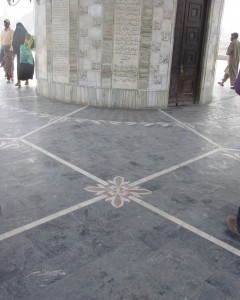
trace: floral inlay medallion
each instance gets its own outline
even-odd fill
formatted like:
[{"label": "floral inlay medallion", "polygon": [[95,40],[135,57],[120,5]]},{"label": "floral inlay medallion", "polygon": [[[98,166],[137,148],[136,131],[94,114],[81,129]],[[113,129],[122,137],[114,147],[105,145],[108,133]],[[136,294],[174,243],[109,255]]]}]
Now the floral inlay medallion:
[{"label": "floral inlay medallion", "polygon": [[106,201],[110,201],[112,205],[116,208],[119,208],[123,206],[125,202],[130,202],[130,201],[129,197],[133,196],[138,198],[142,195],[146,195],[152,193],[149,190],[142,188],[138,186],[132,187],[128,181],[125,181],[123,177],[119,176],[118,176],[113,179],[113,181],[108,180],[108,184],[105,185],[101,184],[97,184],[97,186],[93,186],[85,188],[87,191],[91,192],[96,193],[96,196],[102,195],[106,195]]}]

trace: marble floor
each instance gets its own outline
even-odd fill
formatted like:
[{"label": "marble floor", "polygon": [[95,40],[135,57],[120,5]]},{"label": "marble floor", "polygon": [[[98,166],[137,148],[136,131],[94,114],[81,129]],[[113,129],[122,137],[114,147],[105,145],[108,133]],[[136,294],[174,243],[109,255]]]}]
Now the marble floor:
[{"label": "marble floor", "polygon": [[[7,84],[0,69],[0,203],[1,207],[0,222],[0,300],[121,300],[209,300],[240,300],[240,239],[227,229],[225,220],[229,214],[235,215],[240,204],[240,97],[227,85],[223,87],[215,85],[213,103],[202,106],[194,105],[169,108],[165,110],[129,110],[93,108],[53,101],[35,94],[35,81],[28,87],[17,88],[12,84]],[[226,62],[219,60],[217,77],[221,75]]]}]

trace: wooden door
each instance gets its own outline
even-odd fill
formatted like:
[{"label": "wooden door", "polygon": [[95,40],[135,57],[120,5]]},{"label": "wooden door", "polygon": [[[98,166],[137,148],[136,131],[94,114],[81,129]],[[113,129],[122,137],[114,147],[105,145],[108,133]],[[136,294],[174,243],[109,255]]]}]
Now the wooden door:
[{"label": "wooden door", "polygon": [[178,0],[178,5],[176,19],[172,65],[169,98],[169,105],[176,105],[190,103],[194,103],[196,100],[198,90],[200,75],[200,67],[202,55],[203,36],[205,27],[207,4],[207,0]]}]

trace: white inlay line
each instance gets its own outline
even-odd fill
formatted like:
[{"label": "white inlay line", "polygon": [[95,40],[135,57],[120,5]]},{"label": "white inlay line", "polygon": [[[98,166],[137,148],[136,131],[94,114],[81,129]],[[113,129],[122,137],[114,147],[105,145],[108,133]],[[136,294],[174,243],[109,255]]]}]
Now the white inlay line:
[{"label": "white inlay line", "polygon": [[7,100],[23,99],[28,98],[35,98],[40,96],[34,95],[32,96],[18,97],[10,98],[6,98],[0,99],[0,101]]},{"label": "white inlay line", "polygon": [[18,140],[29,146],[40,152],[53,159],[72,169],[93,180],[94,181],[104,185],[105,185],[109,184],[105,181],[90,173],[72,164],[57,156],[35,145],[28,141],[21,138]]},{"label": "white inlay line", "polygon": [[189,126],[185,124],[186,123],[180,121],[174,117],[169,114],[165,112],[160,109],[158,111],[162,113],[176,122],[180,124],[186,128],[207,141],[217,147],[223,149],[223,147],[210,139],[198,132]]},{"label": "white inlay line", "polygon": [[172,222],[184,228],[201,237],[230,252],[238,256],[240,256],[240,250],[236,248],[235,248],[228,244],[210,235],[183,221],[151,205],[135,197],[131,196],[130,195],[129,199],[138,204],[146,208]]},{"label": "white inlay line", "polygon": [[240,149],[224,148],[225,151],[231,151],[236,152],[240,152]]},{"label": "white inlay line", "polygon": [[184,123],[185,122],[182,122],[177,119],[169,114],[165,112],[160,109],[158,111],[164,114],[173,120],[177,122],[186,128],[207,141],[220,149],[224,152],[228,154],[228,156],[232,158],[233,159],[240,161],[240,159],[235,156],[227,151],[230,149],[225,148],[218,144],[213,141],[207,137],[200,133]]},{"label": "white inlay line", "polygon": [[163,175],[167,174],[176,170],[184,166],[186,166],[197,161],[221,151],[221,149],[217,149],[213,150],[204,154],[203,154],[191,159],[166,169],[154,174],[148,176],[137,181],[131,183],[130,186],[137,186],[142,184],[153,179]]},{"label": "white inlay line", "polygon": [[26,231],[34,228],[51,221],[58,218],[66,215],[73,212],[90,205],[94,203],[98,202],[106,198],[105,194],[100,196],[96,197],[86,201],[73,206],[53,214],[33,222],[20,227],[5,233],[1,234],[0,235],[0,241],[2,241],[6,239],[17,235]]},{"label": "white inlay line", "polygon": [[83,110],[89,107],[87,106],[83,106],[85,107],[81,107],[81,108],[74,111],[64,116],[58,118],[51,122],[49,122],[49,123],[34,130],[20,137],[20,139],[23,138],[25,138],[39,131],[56,123],[67,118],[72,115],[78,113],[78,112]]},{"label": "white inlay line", "polygon": [[229,151],[224,151],[226,156],[227,156],[235,160],[240,161],[240,158],[233,154],[229,153]]}]

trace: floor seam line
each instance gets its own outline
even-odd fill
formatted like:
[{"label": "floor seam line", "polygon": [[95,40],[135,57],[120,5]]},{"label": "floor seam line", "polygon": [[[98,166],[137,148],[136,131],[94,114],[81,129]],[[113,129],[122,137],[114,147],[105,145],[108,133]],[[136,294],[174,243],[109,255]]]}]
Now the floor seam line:
[{"label": "floor seam line", "polygon": [[105,195],[101,195],[80,203],[55,213],[48,216],[24,225],[15,229],[9,231],[2,234],[0,234],[0,242],[8,238],[12,237],[29,230],[37,227],[44,224],[73,212],[74,212],[81,209],[82,208],[89,206],[98,202],[105,199],[106,197]]},{"label": "floor seam line", "polygon": [[197,131],[193,129],[189,126],[184,123],[185,122],[180,121],[176,118],[167,113],[160,109],[158,111],[167,116],[173,120],[174,120],[185,127],[187,129],[191,131],[197,135],[201,137],[210,143],[217,147],[221,149],[225,148],[223,147],[217,143],[213,141],[207,137]]},{"label": "floor seam line", "polygon": [[89,107],[90,106],[85,106],[83,107],[82,107],[64,116],[58,118],[53,121],[46,124],[26,134],[20,137],[20,139],[23,138],[25,138],[35,133],[52,125],[62,120],[63,120],[68,117],[79,112],[80,111],[81,111]]},{"label": "floor seam line", "polygon": [[19,97],[10,98],[6,98],[0,99],[0,101],[11,100],[18,99],[33,98],[40,97],[36,95],[32,95],[34,96]]},{"label": "floor seam line", "polygon": [[108,184],[107,182],[88,172],[80,168],[65,160],[46,150],[26,140],[22,138],[19,138],[19,142],[20,141],[25,144],[45,155],[57,161],[66,166],[91,179],[94,181],[104,185]]},{"label": "floor seam line", "polygon": [[141,185],[141,184],[159,177],[166,174],[170,173],[176,170],[195,162],[200,160],[211,155],[219,152],[223,150],[219,148],[218,148],[198,156],[189,160],[183,162],[179,164],[177,164],[173,166],[156,173],[143,178],[131,183],[130,186],[136,186]]},{"label": "floor seam line", "polygon": [[224,148],[224,150],[229,151],[231,151],[240,152],[240,149],[228,148]]},{"label": "floor seam line", "polygon": [[222,150],[225,154],[227,156],[231,158],[240,162],[240,158],[237,157],[230,153],[229,154],[229,150]]},{"label": "floor seam line", "polygon": [[234,96],[230,96],[226,98],[219,99],[219,100],[212,101],[208,104],[211,105],[213,103],[214,103],[222,101],[225,101],[236,97],[236,95],[232,95]]},{"label": "floor seam line", "polygon": [[138,204],[142,206],[172,222],[199,236],[210,242],[238,256],[240,256],[240,250],[222,241],[191,225],[171,215],[152,205],[148,203],[133,196],[130,196],[129,199]]}]

